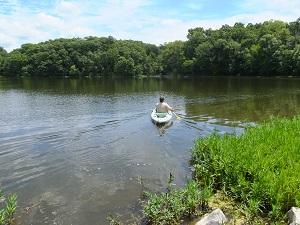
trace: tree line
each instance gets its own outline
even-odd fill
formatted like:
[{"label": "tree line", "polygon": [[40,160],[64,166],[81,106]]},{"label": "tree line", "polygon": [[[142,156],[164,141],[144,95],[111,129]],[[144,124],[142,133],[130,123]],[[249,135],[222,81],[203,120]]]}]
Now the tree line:
[{"label": "tree line", "polygon": [[0,75],[5,76],[130,76],[143,75],[147,76],[158,75],[194,75],[217,76],[223,75],[242,76],[300,76],[300,17],[296,21],[288,23],[276,20],[266,21],[262,23],[252,24],[237,23],[232,26],[224,25],[219,29],[204,29],[200,27],[188,30],[187,40],[170,42],[159,46],[132,40],[118,40],[113,37],[91,37],[66,39],[60,38],[36,44],[25,44],[9,53],[4,48],[0,46]]}]

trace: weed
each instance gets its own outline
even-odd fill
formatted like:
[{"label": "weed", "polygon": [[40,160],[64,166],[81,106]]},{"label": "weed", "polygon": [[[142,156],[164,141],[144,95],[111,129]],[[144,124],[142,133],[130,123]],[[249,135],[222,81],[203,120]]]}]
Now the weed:
[{"label": "weed", "polygon": [[142,202],[143,210],[143,214],[147,219],[149,224],[179,224],[183,220],[199,213],[198,211],[207,207],[207,203],[212,193],[212,190],[208,188],[201,190],[198,182],[194,181],[188,181],[185,188],[181,189],[172,189],[173,174],[170,174],[170,176],[165,193],[158,194],[152,193],[147,193],[146,199]]},{"label": "weed", "polygon": [[107,219],[109,221],[110,225],[123,225],[120,221],[119,223],[118,217],[120,216],[116,215],[118,216],[114,216],[110,214]]},{"label": "weed", "polygon": [[4,224],[5,220],[5,215],[6,213],[4,209],[3,209],[1,210],[0,211],[0,223],[1,225]]},{"label": "weed", "polygon": [[[4,203],[6,203],[6,208],[0,210],[0,225],[9,225],[13,222],[14,218],[14,213],[16,209],[17,205],[17,195],[15,194],[13,194],[8,196],[8,200]],[[0,196],[1,198],[4,194],[4,192],[2,188],[0,188]]]}]

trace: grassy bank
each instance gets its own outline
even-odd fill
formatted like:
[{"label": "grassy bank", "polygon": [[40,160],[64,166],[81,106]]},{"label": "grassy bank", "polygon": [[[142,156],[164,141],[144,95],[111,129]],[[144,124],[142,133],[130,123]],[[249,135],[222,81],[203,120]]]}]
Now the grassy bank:
[{"label": "grassy bank", "polygon": [[300,118],[299,115],[291,120],[285,119],[273,118],[267,122],[257,126],[249,126],[240,137],[227,135],[223,137],[213,134],[205,138],[199,138],[195,143],[195,147],[191,149],[192,155],[191,163],[195,169],[194,173],[194,177],[201,181],[203,186],[212,186],[214,190],[222,190],[226,195],[231,197],[236,201],[242,204],[243,211],[249,219],[258,216],[267,217],[273,221],[283,220],[287,212],[292,206],[300,206],[300,177],[299,179],[300,166],[299,161],[300,157]]},{"label": "grassy bank", "polygon": [[[191,150],[191,159],[190,164],[193,168],[194,181],[189,181],[184,189],[171,189],[172,177],[170,176],[169,184],[165,193],[157,194],[143,192],[143,197],[141,201],[143,217],[134,224],[141,224],[141,220],[149,224],[178,224],[191,219],[195,215],[200,215],[210,207],[228,210],[233,218],[237,215],[243,217],[251,224],[281,224],[285,219],[287,211],[293,206],[300,206],[300,180],[299,176],[300,168],[300,115],[291,120],[280,118],[273,118],[262,124],[255,126],[248,126],[241,136],[230,135],[218,136],[215,132],[204,138],[200,138],[195,141],[195,146]],[[111,224],[123,224],[111,216],[110,220]],[[238,221],[238,217],[231,220]],[[235,222],[227,224],[239,224]]]}]

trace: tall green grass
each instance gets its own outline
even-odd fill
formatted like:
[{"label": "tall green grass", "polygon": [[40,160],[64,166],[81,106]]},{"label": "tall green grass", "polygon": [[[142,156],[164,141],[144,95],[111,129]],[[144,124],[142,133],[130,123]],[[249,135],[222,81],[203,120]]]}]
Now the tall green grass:
[{"label": "tall green grass", "polygon": [[[0,212],[0,225],[11,225],[14,220],[14,213],[16,209],[17,205],[17,195],[15,194],[10,194],[12,195],[8,195],[8,197],[7,201],[4,201],[6,206],[1,209]],[[2,197],[3,199],[4,197],[4,192],[2,188],[0,186],[0,201]]]},{"label": "tall green grass", "polygon": [[[133,216],[131,221],[127,221],[126,225],[127,224],[133,225],[134,224],[140,224],[163,225],[172,225],[181,224],[181,222],[200,214],[207,210],[208,206],[208,201],[212,195],[212,188],[204,188],[200,189],[198,182],[194,181],[187,181],[185,188],[174,189],[172,188],[173,184],[173,177],[170,173],[170,177],[167,185],[166,192],[160,193],[153,193],[146,191],[141,177],[139,177],[140,182],[143,188],[140,201],[142,208],[142,218],[135,217]],[[125,223],[119,221],[118,215],[115,216],[110,214],[108,218],[107,218],[111,225],[124,225]]]},{"label": "tall green grass", "polygon": [[204,138],[200,138],[195,141],[195,146],[191,150],[192,155],[191,162],[194,168],[194,175],[195,179],[200,180],[204,186],[210,186],[217,190],[222,190],[228,195],[243,204],[243,209],[246,215],[250,218],[256,216],[266,216],[276,221],[283,218],[287,211],[293,206],[300,206],[300,115],[290,120],[282,118],[272,118],[268,121],[262,124],[255,126],[248,126],[241,136],[229,135],[221,137],[214,133]]},{"label": "tall green grass", "polygon": [[192,181],[187,181],[185,188],[173,189],[172,186],[172,176],[170,173],[170,177],[167,188],[165,193],[156,194],[145,191],[143,193],[143,197],[141,200],[143,216],[147,220],[147,224],[151,224],[155,225],[160,224],[171,225],[180,224],[184,220],[198,214],[202,211],[207,209],[208,205],[208,200],[212,195],[212,191],[210,188],[206,188],[200,189],[198,182]]}]

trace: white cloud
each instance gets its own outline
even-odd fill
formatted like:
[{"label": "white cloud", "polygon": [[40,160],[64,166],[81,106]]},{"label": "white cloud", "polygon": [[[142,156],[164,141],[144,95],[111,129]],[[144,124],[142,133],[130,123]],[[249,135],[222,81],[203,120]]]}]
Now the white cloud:
[{"label": "white cloud", "polygon": [[44,13],[40,13],[33,17],[34,18],[35,18],[32,25],[37,27],[42,26],[48,29],[58,28],[59,27],[58,25],[63,22],[63,20],[57,17],[51,16],[53,15],[48,15]]},{"label": "white cloud", "polygon": [[[240,11],[236,12],[236,15],[218,20],[209,20],[201,19],[201,15],[202,5],[193,3],[185,5],[196,10],[201,10],[194,15],[188,12],[189,22],[186,17],[181,18],[182,14],[173,14],[177,9],[171,10],[162,6],[159,1],[153,0],[110,0],[104,1],[98,0],[91,0],[87,1],[79,0],[48,0],[56,7],[40,8],[39,10],[19,6],[19,1],[7,1],[6,8],[14,8],[9,12],[6,10],[4,14],[0,9],[0,45],[10,52],[13,48],[18,48],[25,43],[36,43],[62,37],[67,38],[93,36],[112,36],[118,39],[129,39],[138,40],[159,45],[167,42],[171,42],[177,40],[186,40],[188,29],[198,27],[217,29],[226,24],[233,25],[237,22],[241,22],[245,24],[252,23],[258,23],[273,19],[288,22],[294,21],[300,16],[300,0],[291,0],[287,3],[282,0],[246,0],[238,2]],[[211,16],[215,13],[214,9],[211,9]]]},{"label": "white cloud", "polygon": [[82,12],[80,5],[78,3],[65,1],[60,1],[55,8],[54,12],[58,15],[64,17],[72,17],[77,16],[83,13]]}]

